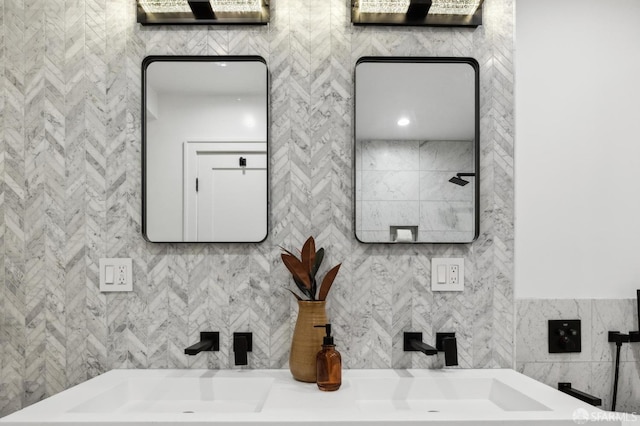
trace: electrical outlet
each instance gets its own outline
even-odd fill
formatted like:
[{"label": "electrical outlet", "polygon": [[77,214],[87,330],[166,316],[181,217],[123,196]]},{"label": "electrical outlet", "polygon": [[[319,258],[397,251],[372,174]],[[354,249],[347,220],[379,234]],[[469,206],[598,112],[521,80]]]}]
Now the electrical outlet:
[{"label": "electrical outlet", "polygon": [[132,284],[132,258],[103,258],[99,260],[100,278],[100,292],[129,292],[133,291]]},{"label": "electrical outlet", "polygon": [[127,269],[125,265],[119,265],[117,268],[117,275],[116,284],[119,285],[126,285],[127,281]]},{"label": "electrical outlet", "polygon": [[449,266],[448,283],[452,285],[457,285],[459,280],[459,268],[457,264],[451,264]]},{"label": "electrical outlet", "polygon": [[464,258],[433,258],[431,261],[431,272],[432,270],[431,285],[432,291],[464,291]]}]

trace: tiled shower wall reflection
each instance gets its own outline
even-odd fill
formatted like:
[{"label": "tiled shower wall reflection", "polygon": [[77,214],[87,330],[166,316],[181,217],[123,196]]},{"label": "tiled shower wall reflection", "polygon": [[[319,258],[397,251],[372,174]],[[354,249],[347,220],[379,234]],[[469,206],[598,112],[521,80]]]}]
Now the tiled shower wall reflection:
[{"label": "tiled shower wall reflection", "polygon": [[[134,0],[0,0],[0,109],[0,192],[0,416],[113,368],[232,368],[231,336],[234,331],[253,331],[252,368],[286,368],[296,304],[285,288],[293,285],[279,258],[280,245],[294,250],[311,234],[327,251],[325,267],[344,262],[329,298],[328,312],[346,368],[425,366],[431,361],[417,354],[407,355],[400,350],[403,330],[423,331],[430,342],[437,330],[457,331],[460,363],[464,367],[512,366],[513,354],[513,0],[485,0],[485,23],[477,29],[445,28],[355,28],[349,23],[349,0],[271,0],[272,19],[267,27],[219,26],[142,27],[136,23]],[[191,55],[262,55],[271,73],[270,126],[270,234],[263,244],[150,244],[141,237],[140,88],[142,58],[152,54]],[[352,138],[352,74],[356,59],[368,55],[472,56],[481,64],[481,233],[474,245],[376,246],[358,244],[353,235]],[[465,257],[466,292],[432,294],[428,287],[431,257]],[[132,257],[135,291],[121,294],[101,294],[98,290],[98,260],[103,257]],[[187,358],[182,351],[208,329],[221,331],[221,351]]]},{"label": "tiled shower wall reflection", "polygon": [[[608,342],[608,331],[620,331],[625,333],[638,329],[637,310],[636,300],[602,300],[594,299],[532,300],[522,299],[516,301],[517,322],[516,335],[516,360],[517,370],[556,389],[558,382],[571,382],[573,387],[601,398],[604,404],[599,408],[610,410],[611,406],[614,374],[615,344]],[[622,345],[616,411],[625,411],[631,413],[640,413],[640,343]],[[581,319],[582,344],[580,353],[560,354],[548,353],[548,336],[547,321],[551,319]]]},{"label": "tiled shower wall reflection", "polygon": [[391,227],[396,226],[418,227],[417,241],[470,241],[473,237],[473,223],[474,194],[473,185],[459,186],[448,181],[459,172],[468,173],[474,171],[473,154],[474,147],[472,141],[417,141],[363,140],[356,143],[355,155],[356,173],[356,197],[357,231],[362,241],[394,242]]}]

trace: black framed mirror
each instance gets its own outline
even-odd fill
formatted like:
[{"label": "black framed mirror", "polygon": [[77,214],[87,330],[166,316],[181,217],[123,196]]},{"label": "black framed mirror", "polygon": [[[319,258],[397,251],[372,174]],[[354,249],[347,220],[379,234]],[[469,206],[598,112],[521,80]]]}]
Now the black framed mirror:
[{"label": "black framed mirror", "polygon": [[258,56],[149,56],[142,62],[142,228],[144,237],[150,242],[261,242],[266,238],[268,231],[268,72],[265,59]]},{"label": "black framed mirror", "polygon": [[356,238],[362,243],[470,243],[478,237],[480,220],[479,215],[480,142],[479,119],[479,64],[472,58],[428,57],[363,57],[357,61],[355,69],[354,134],[354,227]]}]

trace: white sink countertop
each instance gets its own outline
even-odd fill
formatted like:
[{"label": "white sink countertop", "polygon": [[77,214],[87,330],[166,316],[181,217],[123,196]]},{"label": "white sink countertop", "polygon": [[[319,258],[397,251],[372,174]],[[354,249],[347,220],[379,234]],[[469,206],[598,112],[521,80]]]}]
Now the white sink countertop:
[{"label": "white sink countertop", "polygon": [[[265,425],[299,424],[309,426],[374,424],[387,426],[424,424],[452,426],[470,424],[495,425],[575,425],[574,415],[597,417],[606,413],[510,369],[368,370],[343,370],[342,388],[334,392],[321,392],[315,384],[296,382],[287,370],[186,370],[113,370],[1,419],[0,426],[16,426],[62,424],[130,425],[134,426],[183,424],[243,426],[259,423]],[[607,421],[610,426],[621,422]]]}]

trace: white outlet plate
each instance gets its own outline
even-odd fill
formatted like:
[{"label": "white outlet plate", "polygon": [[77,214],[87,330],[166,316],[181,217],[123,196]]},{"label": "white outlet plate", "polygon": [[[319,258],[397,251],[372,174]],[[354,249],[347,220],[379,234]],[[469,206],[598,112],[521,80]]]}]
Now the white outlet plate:
[{"label": "white outlet plate", "polygon": [[[464,258],[433,258],[431,261],[431,287],[432,291],[464,291]],[[437,271],[439,266],[443,266],[445,271],[446,271],[444,283],[438,283],[438,275]]]},{"label": "white outlet plate", "polygon": [[[133,291],[132,284],[132,258],[99,258],[100,280],[100,292],[129,292]],[[107,265],[113,268],[113,283],[105,283]]]}]

